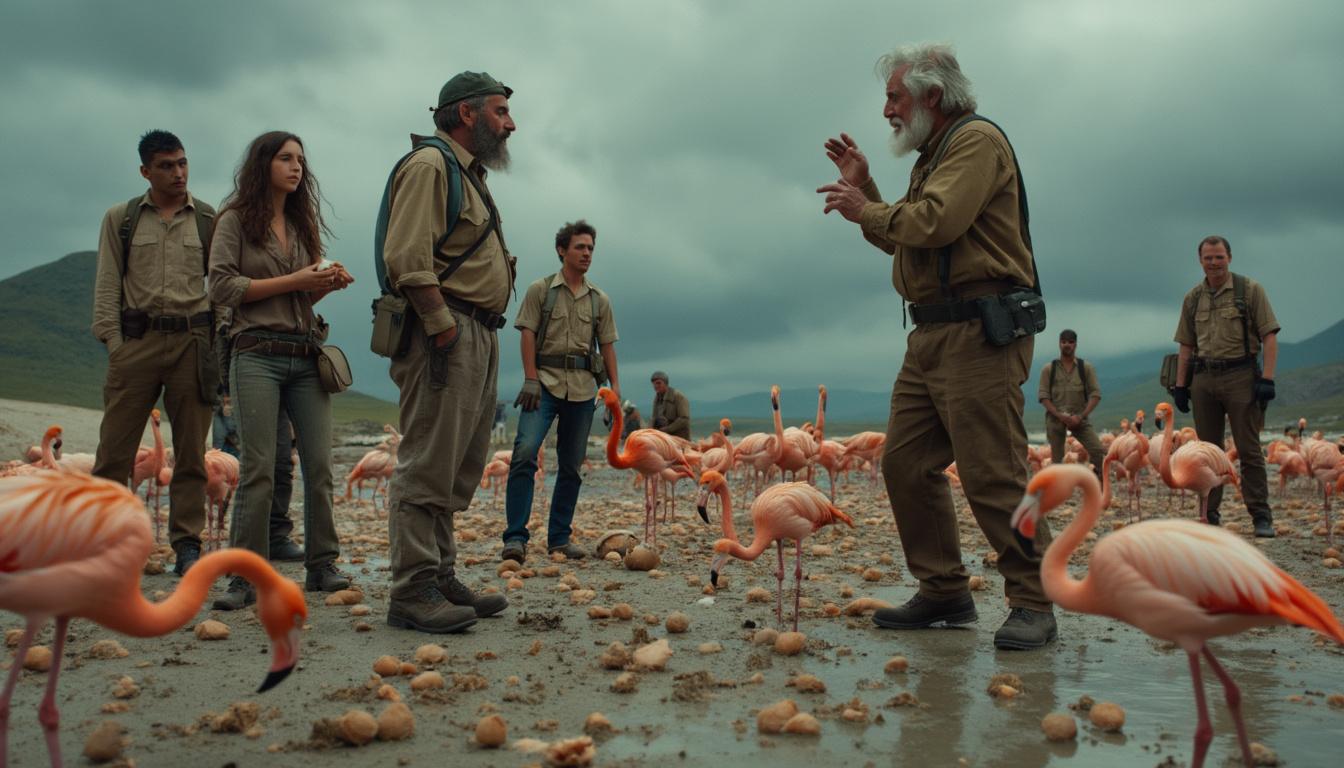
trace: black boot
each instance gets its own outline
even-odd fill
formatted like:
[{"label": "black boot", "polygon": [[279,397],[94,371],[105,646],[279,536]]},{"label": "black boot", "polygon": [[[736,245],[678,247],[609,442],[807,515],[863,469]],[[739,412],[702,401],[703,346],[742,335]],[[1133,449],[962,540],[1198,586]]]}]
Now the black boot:
[{"label": "black boot", "polygon": [[174,573],[180,577],[185,575],[190,568],[199,560],[201,553],[200,543],[188,540],[181,542],[174,546],[175,558]]},{"label": "black boot", "polygon": [[1276,533],[1271,518],[1267,515],[1254,517],[1254,536],[1258,538],[1276,538]]},{"label": "black boot", "polygon": [[1010,609],[1009,617],[995,634],[994,641],[996,648],[1006,650],[1028,650],[1042,647],[1057,637],[1057,626],[1052,610],[1041,611],[1017,607]]},{"label": "black boot", "polygon": [[230,581],[227,589],[224,595],[213,602],[213,609],[230,611],[241,609],[256,602],[256,594],[250,583],[242,577],[234,576]]},{"label": "black boot", "polygon": [[439,590],[450,603],[459,606],[465,606],[473,608],[478,618],[488,617],[499,613],[509,605],[507,600],[502,594],[478,594],[473,591],[454,576],[439,578],[437,585]]},{"label": "black boot", "polygon": [[878,627],[900,629],[913,629],[928,628],[939,624],[951,627],[974,623],[977,619],[977,613],[973,599],[969,593],[941,599],[926,597],[918,593],[903,605],[893,608],[883,608],[874,612],[873,621]]}]

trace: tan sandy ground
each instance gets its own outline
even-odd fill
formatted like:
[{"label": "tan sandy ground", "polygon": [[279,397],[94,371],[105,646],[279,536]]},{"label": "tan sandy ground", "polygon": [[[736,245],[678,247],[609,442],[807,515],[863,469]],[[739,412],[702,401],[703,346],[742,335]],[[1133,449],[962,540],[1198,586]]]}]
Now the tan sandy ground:
[{"label": "tan sandy ground", "polygon": [[[973,630],[882,631],[865,616],[828,615],[861,596],[899,603],[913,592],[883,493],[856,475],[839,498],[857,528],[824,530],[805,545],[802,630],[808,636],[802,654],[788,657],[751,642],[755,627],[774,627],[774,552],[751,564],[732,562],[718,594],[706,595],[710,546],[721,533],[695,516],[689,483],[683,482],[675,520],[660,528],[663,562],[655,573],[632,572],[609,562],[551,563],[541,549],[551,478],[534,514],[534,546],[514,588],[497,570],[503,512],[486,490],[458,521],[461,578],[477,588],[506,590],[512,606],[460,636],[429,636],[386,627],[386,522],[366,501],[337,502],[345,568],[356,575],[364,607],[325,606],[322,595],[312,596],[300,668],[266,695],[253,693],[269,664],[268,643],[252,613],[203,611],[181,631],[156,639],[122,638],[85,621],[74,621],[58,692],[67,763],[89,764],[78,754],[99,723],[113,719],[127,729],[123,762],[144,766],[539,765],[546,756],[514,748],[580,736],[589,713],[603,712],[615,730],[594,732],[597,764],[722,765],[798,765],[820,761],[850,765],[1188,765],[1193,707],[1185,656],[1120,623],[1060,612],[1060,641],[1040,652],[995,652],[991,635],[1006,614],[1000,577],[986,562],[988,548],[963,508],[964,560],[986,588],[975,593],[981,619]],[[1333,764],[1344,741],[1344,709],[1330,706],[1328,696],[1344,693],[1344,653],[1300,628],[1274,627],[1215,642],[1216,652],[1242,685],[1251,739],[1270,745],[1289,766]],[[1316,499],[1304,485],[1276,505],[1282,534],[1262,548],[1344,615],[1344,571],[1324,567]],[[596,447],[576,519],[576,541],[588,545],[610,527],[642,531],[642,501],[630,475],[606,468]],[[388,705],[377,694],[382,682],[392,687],[415,714],[414,737],[355,748],[331,743],[321,722],[356,708],[376,715]],[[63,424],[74,449],[93,451],[97,412],[0,402],[0,433],[37,434],[53,419]],[[9,729],[11,766],[45,766],[47,758],[35,712],[47,675],[25,671],[20,678]],[[1084,695],[1115,702],[1128,712],[1122,733],[1104,733],[1077,711],[1078,739],[1061,745],[1045,741],[1038,723],[1049,712],[1067,712]],[[613,641],[635,647],[665,637],[673,653],[662,671],[604,669],[598,659]],[[819,720],[820,736],[759,733],[756,711],[787,697]],[[443,676],[446,687],[413,693],[407,675],[376,680],[372,663],[385,653]],[[1217,681],[1205,674],[1216,733],[1208,764],[1221,765],[1238,751]],[[473,741],[477,720],[496,713],[508,723],[504,749],[484,749]],[[991,676],[1018,674],[1022,694],[1007,700],[987,694]],[[230,625],[228,640],[199,641],[191,629],[209,617]],[[145,593],[157,598],[176,587],[172,573],[145,576]],[[115,638],[129,655],[100,660],[89,655],[96,641]],[[1146,514],[1164,513],[1167,493],[1150,488],[1144,498]],[[1232,527],[1248,526],[1241,503],[1229,498],[1223,515]],[[633,618],[589,618],[592,608],[609,608],[628,603]],[[338,469],[346,472],[365,448],[337,446]],[[441,662],[416,661],[416,650],[435,642],[447,651]],[[671,634],[664,624],[673,611],[689,617],[688,631]],[[909,660],[908,672],[886,673],[883,666],[898,653]],[[786,558],[786,598],[791,598],[793,554]],[[748,589],[766,589],[767,602],[748,602]],[[282,564],[281,572],[301,580],[301,564]],[[738,528],[749,537],[749,514],[737,510]],[[1114,509],[1099,532],[1128,517]],[[21,627],[18,616],[2,614],[3,629]],[[632,691],[612,691],[627,670]],[[125,675],[139,688],[132,696],[119,680]],[[296,490],[293,514],[302,517],[301,493]],[[1192,516],[1194,500],[1173,507]]]}]

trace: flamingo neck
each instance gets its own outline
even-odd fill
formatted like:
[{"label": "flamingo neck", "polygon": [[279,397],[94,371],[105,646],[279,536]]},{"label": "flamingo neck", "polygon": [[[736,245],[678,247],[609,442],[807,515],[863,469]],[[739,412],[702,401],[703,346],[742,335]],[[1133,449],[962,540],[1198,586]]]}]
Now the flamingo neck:
[{"label": "flamingo neck", "polygon": [[754,561],[761,555],[773,539],[761,527],[757,527],[751,544],[745,547],[735,539],[729,541],[727,546],[723,551],[735,558],[746,561]]},{"label": "flamingo neck", "polygon": [[1170,460],[1172,449],[1174,426],[1174,413],[1171,418],[1165,420],[1163,438],[1159,453],[1159,463],[1158,470],[1165,483],[1171,488],[1177,487],[1172,473]]},{"label": "flamingo neck", "polygon": [[1047,549],[1042,559],[1041,571],[1043,584],[1048,597],[1055,603],[1068,610],[1084,612],[1089,587],[1086,581],[1072,578],[1067,571],[1070,557],[1093,527],[1101,511],[1101,497],[1095,486],[1084,486],[1082,505],[1075,517],[1052,542]]},{"label": "flamingo neck", "polygon": [[632,462],[629,456],[624,456],[619,453],[619,442],[623,427],[623,415],[618,405],[612,401],[603,400],[605,405],[613,417],[613,421],[606,448],[608,462],[613,468],[624,469],[632,467]]},{"label": "flamingo neck", "polygon": [[226,549],[205,555],[182,578],[173,594],[161,602],[153,603],[146,599],[141,592],[138,574],[125,602],[115,601],[115,605],[109,604],[104,614],[90,617],[109,629],[134,637],[159,637],[182,627],[198,613],[213,582],[221,575],[231,573],[244,577],[260,591],[265,591],[281,577],[260,557],[250,551],[239,549]]},{"label": "flamingo neck", "polygon": [[813,436],[819,446],[824,439],[824,433],[825,413],[827,397],[823,389],[819,395],[816,423]]},{"label": "flamingo neck", "polygon": [[771,456],[772,460],[777,461],[782,456],[784,448],[784,432],[782,424],[782,418],[778,401],[772,399],[772,405],[775,434],[775,440],[771,450]]},{"label": "flamingo neck", "polygon": [[154,455],[157,463],[160,467],[165,459],[165,449],[158,420],[151,420],[151,428],[154,439]]},{"label": "flamingo neck", "polygon": [[1102,461],[1102,486],[1101,509],[1109,509],[1112,501],[1111,473],[1109,466],[1114,460],[1109,455]]},{"label": "flamingo neck", "polygon": [[717,485],[714,492],[720,497],[722,518],[722,529],[724,537],[735,543],[740,543],[734,527],[731,500],[731,494],[725,482]]},{"label": "flamingo neck", "polygon": [[52,446],[53,436],[48,434],[44,434],[41,449],[41,461],[43,466],[48,469],[58,469]]}]

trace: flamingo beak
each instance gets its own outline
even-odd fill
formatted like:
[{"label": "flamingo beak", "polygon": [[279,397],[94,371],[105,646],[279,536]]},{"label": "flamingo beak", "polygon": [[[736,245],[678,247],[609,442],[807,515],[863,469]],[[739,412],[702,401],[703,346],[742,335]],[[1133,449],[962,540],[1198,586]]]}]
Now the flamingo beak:
[{"label": "flamingo beak", "polygon": [[717,569],[711,569],[710,581],[713,587],[717,588],[718,584],[719,573]]},{"label": "flamingo beak", "polygon": [[705,523],[708,524],[709,520],[706,506],[702,504],[697,504],[697,511],[700,516]]},{"label": "flamingo beak", "polygon": [[1163,416],[1159,415],[1155,417],[1155,425],[1156,429],[1160,430],[1164,429],[1164,425]]},{"label": "flamingo beak", "polygon": [[299,652],[300,628],[296,626],[287,633],[284,639],[275,643],[273,651],[273,663],[264,680],[257,692],[262,693],[274,687],[287,678],[297,664]]}]

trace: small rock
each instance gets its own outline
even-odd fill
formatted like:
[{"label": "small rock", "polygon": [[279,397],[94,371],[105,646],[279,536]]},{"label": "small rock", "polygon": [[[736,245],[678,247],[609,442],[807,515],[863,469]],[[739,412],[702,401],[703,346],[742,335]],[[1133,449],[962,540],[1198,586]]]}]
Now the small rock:
[{"label": "small rock", "polygon": [[802,651],[806,643],[806,637],[803,633],[797,632],[786,632],[779,635],[774,644],[774,648],[775,652],[782,655],[791,656],[795,655]]},{"label": "small rock", "polygon": [[215,641],[227,639],[230,633],[229,627],[225,624],[216,620],[205,620],[197,625],[194,629],[195,636],[198,640],[207,641]]},{"label": "small rock", "polygon": [[824,693],[827,689],[825,683],[814,675],[805,673],[799,675],[790,681],[787,685],[796,688],[799,692],[818,693]]},{"label": "small rock", "polygon": [[762,733],[780,733],[786,725],[799,711],[795,702],[791,699],[784,699],[761,710],[757,716],[758,731]]},{"label": "small rock", "polygon": [[565,768],[591,765],[596,755],[596,748],[591,737],[587,736],[582,736],[577,738],[562,740],[552,743],[546,748],[544,755],[545,765],[549,768]]},{"label": "small rock", "polygon": [[127,657],[130,653],[116,640],[108,639],[95,642],[90,648],[87,654],[89,658],[104,660]]},{"label": "small rock", "polygon": [[338,732],[342,740],[354,746],[362,746],[372,741],[378,733],[378,722],[372,715],[365,711],[351,709],[338,719]]},{"label": "small rock", "polygon": [[753,587],[746,592],[746,601],[749,603],[769,603],[772,597],[770,591],[760,587]]},{"label": "small rock", "polygon": [[496,748],[504,744],[507,738],[507,724],[501,716],[496,714],[485,717],[478,721],[475,731],[475,739],[480,746],[487,748]]},{"label": "small rock", "polygon": [[722,652],[723,648],[720,642],[710,641],[712,642],[701,643],[697,648],[697,650],[700,654],[705,655],[713,654]]},{"label": "small rock", "polygon": [[388,655],[377,657],[373,664],[373,671],[381,677],[393,677],[399,675],[401,670],[401,661],[395,657]]},{"label": "small rock", "polygon": [[1076,738],[1077,728],[1076,722],[1070,714],[1057,712],[1046,715],[1041,722],[1041,730],[1049,741],[1069,741]]},{"label": "small rock", "polygon": [[445,687],[445,682],[443,677],[438,671],[426,671],[414,677],[411,681],[410,685],[412,690],[417,692],[435,689],[441,689]]},{"label": "small rock", "polygon": [[346,589],[329,594],[324,601],[325,606],[353,606],[363,601],[363,595],[361,592],[354,590]]},{"label": "small rock", "polygon": [[638,681],[638,676],[632,672],[623,672],[615,678],[610,687],[613,692],[620,693],[632,693],[637,689]]},{"label": "small rock", "polygon": [[909,664],[907,658],[901,655],[897,655],[888,660],[884,666],[884,671],[889,674],[895,674],[908,672]]},{"label": "small rock", "polygon": [[82,754],[97,764],[111,761],[120,757],[125,746],[123,735],[125,728],[116,721],[108,720],[99,724],[87,738]]},{"label": "small rock", "polygon": [[633,618],[633,607],[627,603],[618,603],[612,607],[612,616],[623,621],[629,620]]},{"label": "small rock", "polygon": [[358,604],[350,607],[349,612],[349,616],[359,617],[366,616],[371,613],[371,607],[365,604]]},{"label": "small rock", "polygon": [[612,732],[614,728],[611,722],[606,716],[599,712],[594,712],[589,714],[584,723],[583,729],[586,734],[592,735]]},{"label": "small rock", "polygon": [[879,569],[870,567],[863,571],[862,576],[864,581],[874,582],[882,580],[883,572]]},{"label": "small rock", "polygon": [[1093,725],[1107,732],[1116,732],[1122,730],[1125,720],[1125,710],[1115,703],[1102,701],[1094,703],[1089,711],[1089,718]]},{"label": "small rock", "polygon": [[690,620],[688,616],[681,612],[673,612],[666,617],[665,626],[668,632],[677,634],[686,632],[690,624]]},{"label": "small rock", "polygon": [[414,655],[417,662],[422,665],[435,665],[443,662],[447,657],[447,652],[442,646],[432,643],[420,645],[416,650]]},{"label": "small rock", "polygon": [[1250,746],[1252,758],[1256,766],[1278,766],[1280,762],[1274,750],[1258,742],[1251,742]]},{"label": "small rock", "polygon": [[753,643],[759,645],[774,645],[779,636],[779,632],[771,628],[762,628],[755,632],[752,639]]},{"label": "small rock", "polygon": [[663,670],[667,662],[674,653],[665,637],[640,648],[634,652],[633,659],[636,666],[643,669],[658,670]]},{"label": "small rock", "polygon": [[820,734],[820,724],[814,716],[808,713],[800,712],[788,720],[783,727],[783,731],[787,733],[816,736]]},{"label": "small rock", "polygon": [[23,661],[23,668],[30,671],[43,672],[49,671],[53,658],[53,653],[48,647],[41,645],[35,645],[29,647]]}]

